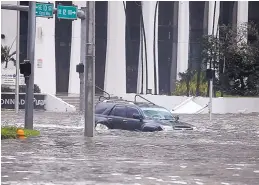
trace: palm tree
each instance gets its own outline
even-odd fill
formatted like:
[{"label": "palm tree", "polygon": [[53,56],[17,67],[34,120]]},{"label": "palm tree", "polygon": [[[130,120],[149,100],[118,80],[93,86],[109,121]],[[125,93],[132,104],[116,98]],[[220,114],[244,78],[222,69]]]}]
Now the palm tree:
[{"label": "palm tree", "polygon": [[16,51],[15,51],[11,53],[11,47],[6,46],[2,46],[1,44],[1,63],[5,63],[5,68],[9,67],[8,66],[8,62],[11,61],[13,62],[14,66],[16,66],[16,61],[13,57],[16,53]]},{"label": "palm tree", "polygon": [[190,69],[192,68],[189,68],[185,71],[187,72],[179,73],[179,75],[181,79],[180,81],[183,82],[187,83],[186,84],[187,90],[186,95],[189,96],[190,94],[190,82],[196,72],[197,71]]}]

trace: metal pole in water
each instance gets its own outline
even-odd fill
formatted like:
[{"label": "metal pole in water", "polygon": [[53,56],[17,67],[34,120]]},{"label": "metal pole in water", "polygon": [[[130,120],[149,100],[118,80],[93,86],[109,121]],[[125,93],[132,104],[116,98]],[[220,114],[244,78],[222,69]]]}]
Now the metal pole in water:
[{"label": "metal pole in water", "polygon": [[[81,44],[80,59],[80,63],[84,65],[86,65],[85,58],[86,49],[87,37],[86,32],[87,34],[87,29],[88,25],[87,24],[87,20],[86,18],[82,18],[81,21]],[[84,79],[85,81],[84,76],[85,72],[83,73],[79,73],[80,83],[80,111],[81,113],[84,109]],[[81,7],[81,9],[84,13],[85,16],[86,14],[86,7]]]},{"label": "metal pole in water", "polygon": [[212,102],[213,88],[213,79],[210,79],[210,86],[209,93],[210,101],[209,106],[209,110],[210,122],[212,119]]},{"label": "metal pole in water", "polygon": [[[17,11],[17,27],[16,44],[16,73],[15,90],[15,112],[18,113],[19,111],[19,80],[20,74],[19,76],[20,72],[20,60],[19,62],[20,55],[19,57],[20,53],[20,46],[19,48],[20,42],[20,11]],[[17,2],[18,7],[20,3],[19,1],[18,1]]]},{"label": "metal pole in water", "polygon": [[94,135],[94,124],[95,119],[94,112],[94,106],[95,86],[95,51],[95,28],[94,30],[95,24],[95,2],[93,1],[87,1],[87,14],[86,18],[89,26],[87,31],[86,32],[87,36],[86,55],[85,76],[85,128],[84,135],[88,137],[93,137]]},{"label": "metal pole in water", "polygon": [[33,129],[33,117],[34,101],[33,103],[34,95],[34,64],[35,44],[36,24],[36,17],[35,13],[36,9],[36,2],[34,1],[30,1],[29,3],[28,22],[28,29],[27,57],[29,60],[31,64],[31,74],[27,80],[26,81],[26,89],[25,116],[25,128],[28,129]]}]

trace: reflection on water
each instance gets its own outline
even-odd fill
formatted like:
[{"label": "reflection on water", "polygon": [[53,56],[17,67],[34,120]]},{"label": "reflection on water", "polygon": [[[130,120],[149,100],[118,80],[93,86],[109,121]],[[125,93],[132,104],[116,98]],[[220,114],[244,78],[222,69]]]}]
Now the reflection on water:
[{"label": "reflection on water", "polygon": [[[83,133],[83,117],[78,114],[42,113],[36,112],[34,118],[35,128],[41,131],[41,136],[24,140],[2,140],[2,184],[62,184],[109,184],[113,185],[120,184],[142,184],[146,185],[159,184],[207,184],[211,185],[218,184],[257,184],[259,180],[259,152],[258,148],[259,132],[259,115],[215,115],[210,123],[207,115],[182,115],[181,119],[196,126],[196,131],[175,131],[146,133],[115,130],[104,130],[100,127],[94,138],[84,138]],[[11,113],[2,112],[2,125],[19,123],[23,122],[23,112],[16,116]]]}]

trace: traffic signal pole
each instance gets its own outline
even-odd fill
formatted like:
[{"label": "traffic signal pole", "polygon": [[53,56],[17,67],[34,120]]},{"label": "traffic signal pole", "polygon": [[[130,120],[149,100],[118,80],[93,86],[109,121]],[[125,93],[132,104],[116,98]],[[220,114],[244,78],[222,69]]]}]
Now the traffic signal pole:
[{"label": "traffic signal pole", "polygon": [[28,21],[28,27],[27,46],[27,59],[30,61],[31,65],[31,73],[29,77],[25,79],[26,85],[26,89],[25,116],[25,126],[23,126],[27,129],[33,129],[33,113],[34,105],[33,101],[34,97],[34,63],[35,47],[36,27],[36,3],[35,1],[31,1],[29,2]]},{"label": "traffic signal pole", "polygon": [[87,43],[86,44],[86,55],[85,74],[85,130],[84,135],[88,137],[93,137],[94,135],[94,128],[95,122],[94,107],[95,85],[95,1],[87,1],[87,11],[86,9],[87,15],[87,24],[88,26],[86,32]]},{"label": "traffic signal pole", "polygon": [[[17,25],[16,46],[16,74],[15,87],[16,85],[15,92],[15,112],[18,113],[19,111],[19,88],[20,72],[20,48],[19,50],[20,42],[20,13],[21,12],[17,11]],[[18,0],[17,2],[18,6],[20,3]]]}]

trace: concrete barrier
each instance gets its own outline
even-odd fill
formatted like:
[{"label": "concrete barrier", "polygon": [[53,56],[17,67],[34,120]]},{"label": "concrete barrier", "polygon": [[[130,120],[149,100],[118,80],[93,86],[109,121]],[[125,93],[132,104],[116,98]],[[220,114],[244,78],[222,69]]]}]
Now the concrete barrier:
[{"label": "concrete barrier", "polygon": [[76,107],[67,103],[68,102],[63,101],[62,99],[50,94],[46,93],[45,92],[46,97],[45,98],[45,107],[46,111],[59,112],[74,112],[76,111]]},{"label": "concrete barrier", "polygon": [[213,98],[212,106],[212,113],[222,114],[229,113],[250,113],[259,112],[259,98],[236,98],[225,97],[221,98]]},{"label": "concrete barrier", "polygon": [[[204,114],[208,113],[208,108],[209,98],[205,97],[195,97],[177,96],[154,95],[140,95],[158,105],[162,106],[178,114]],[[259,113],[259,97],[221,97],[217,98],[213,98],[212,107],[212,113],[214,114],[241,113],[245,114],[246,113]],[[135,94],[125,94],[122,98],[126,100],[134,101]],[[137,101],[144,102],[146,101],[138,97]]]},{"label": "concrete barrier", "polygon": [[[154,95],[149,94],[145,95],[140,95],[147,99],[156,104],[164,107],[168,109],[168,110],[172,110],[172,109],[180,104],[184,101],[190,98],[191,97],[183,96],[176,96],[158,95]],[[134,101],[134,98],[136,94],[132,93],[124,95],[123,94],[122,98],[129,101]],[[146,101],[138,97],[137,100],[137,101],[141,102],[145,102]]]}]

